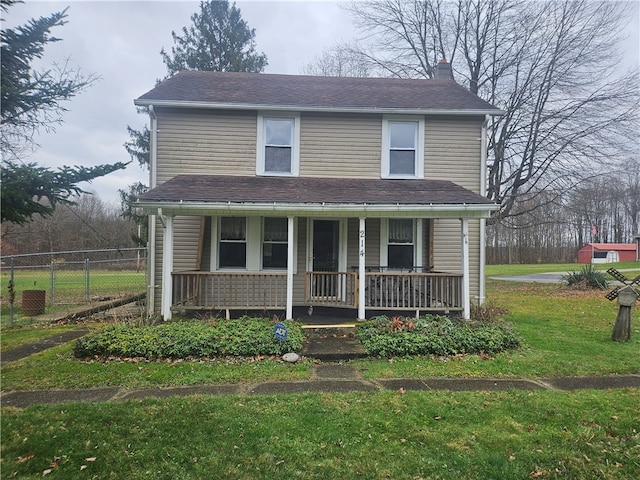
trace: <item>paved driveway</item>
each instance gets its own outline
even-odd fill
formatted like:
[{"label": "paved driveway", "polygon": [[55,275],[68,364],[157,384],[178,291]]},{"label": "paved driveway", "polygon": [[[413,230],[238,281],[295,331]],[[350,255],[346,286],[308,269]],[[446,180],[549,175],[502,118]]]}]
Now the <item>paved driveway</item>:
[{"label": "paved driveway", "polygon": [[493,280],[510,281],[520,282],[537,283],[562,283],[565,273],[559,273],[541,273],[524,275],[514,276],[499,276],[489,277]]}]

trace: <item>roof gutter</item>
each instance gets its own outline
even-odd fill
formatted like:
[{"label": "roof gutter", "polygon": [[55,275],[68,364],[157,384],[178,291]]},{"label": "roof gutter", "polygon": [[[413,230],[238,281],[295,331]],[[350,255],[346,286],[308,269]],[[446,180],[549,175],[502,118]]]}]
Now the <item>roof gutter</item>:
[{"label": "roof gutter", "polygon": [[268,215],[280,215],[284,214],[306,216],[336,216],[343,217],[357,215],[363,215],[367,217],[412,217],[432,218],[443,217],[468,218],[488,218],[492,212],[498,210],[499,206],[495,204],[367,204],[345,204],[323,203],[319,204],[297,203],[238,203],[190,202],[150,201],[138,200],[137,206],[149,212],[156,212],[160,209],[167,213],[191,215],[217,214]]},{"label": "roof gutter", "polygon": [[506,112],[498,109],[432,109],[398,108],[356,107],[332,106],[283,105],[260,104],[226,103],[191,101],[157,100],[137,99],[133,102],[138,106],[145,106],[154,105],[158,107],[188,108],[201,109],[221,109],[285,111],[326,112],[357,113],[405,114],[425,115],[423,114],[436,115],[460,115],[469,116],[502,115]]}]

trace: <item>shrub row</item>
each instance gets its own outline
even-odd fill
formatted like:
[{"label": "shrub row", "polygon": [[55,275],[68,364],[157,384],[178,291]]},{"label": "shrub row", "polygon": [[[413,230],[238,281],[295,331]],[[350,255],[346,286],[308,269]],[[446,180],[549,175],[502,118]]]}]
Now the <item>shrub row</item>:
[{"label": "shrub row", "polygon": [[358,329],[358,337],[368,354],[387,357],[413,355],[432,355],[443,356],[447,355],[484,353],[491,354],[506,350],[519,348],[521,344],[519,336],[506,323],[485,323],[456,320],[444,316],[428,315],[417,319],[380,316],[360,325]]},{"label": "shrub row", "polygon": [[288,337],[283,343],[275,339],[274,332],[274,322],[259,318],[244,317],[236,320],[225,320],[209,323],[196,320],[171,322],[155,326],[137,327],[113,326],[96,333],[78,339],[74,347],[73,354],[79,358],[111,356],[129,358],[141,357],[145,359],[230,356],[278,355],[288,352],[298,351],[302,348],[303,334],[301,326],[289,321],[284,322],[288,330]]}]

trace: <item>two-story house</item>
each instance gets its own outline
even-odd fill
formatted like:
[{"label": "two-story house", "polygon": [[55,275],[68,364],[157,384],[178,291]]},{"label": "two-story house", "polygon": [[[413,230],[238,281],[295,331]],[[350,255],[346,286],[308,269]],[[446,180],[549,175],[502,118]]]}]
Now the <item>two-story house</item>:
[{"label": "two-story house", "polygon": [[441,62],[437,79],[349,78],[193,71],[184,71],[164,81],[134,102],[150,110],[150,191],[140,197],[137,204],[150,214],[148,302],[150,312],[160,312],[165,319],[180,310],[282,310],[290,320],[298,307],[328,306],[351,309],[358,320],[378,311],[393,313],[457,312],[468,319],[471,302],[482,302],[484,295],[484,220],[498,207],[485,197],[486,129],[489,118],[501,112],[462,87],[450,78],[450,65]]}]

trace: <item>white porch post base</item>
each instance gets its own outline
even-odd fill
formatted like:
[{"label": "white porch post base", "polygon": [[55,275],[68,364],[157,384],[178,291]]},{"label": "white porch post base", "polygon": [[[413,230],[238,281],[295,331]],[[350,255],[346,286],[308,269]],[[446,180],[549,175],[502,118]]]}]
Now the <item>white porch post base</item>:
[{"label": "white porch post base", "polygon": [[463,310],[463,318],[468,320],[470,317],[470,285],[469,262],[469,230],[468,219],[461,218],[461,246],[462,270],[463,276],[462,280]]},{"label": "white porch post base", "polygon": [[359,252],[358,297],[358,320],[366,320],[365,301],[365,279],[366,241],[365,218],[359,218]]},{"label": "white porch post base", "polygon": [[173,258],[174,231],[173,226],[174,217],[171,215],[164,218],[165,227],[164,231],[163,248],[162,273],[162,285],[161,312],[162,316],[165,321],[170,320],[172,316],[171,310],[172,298],[172,280]]}]

